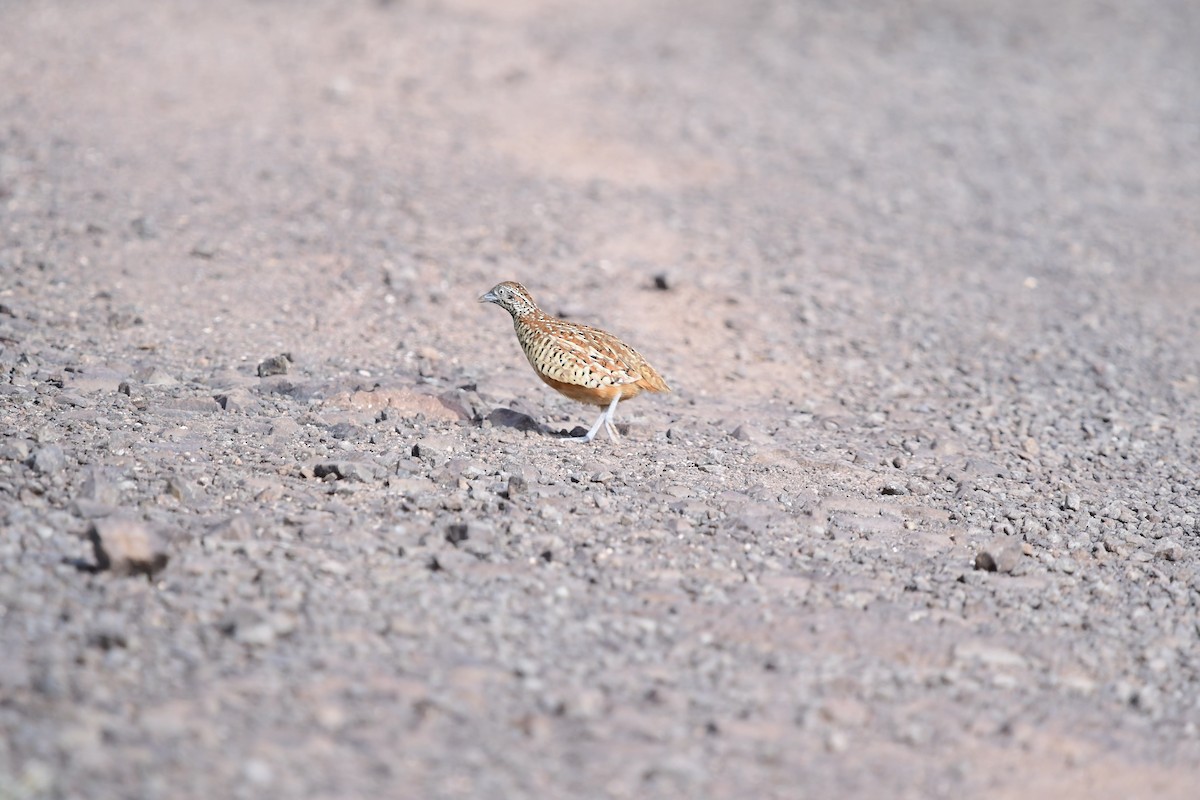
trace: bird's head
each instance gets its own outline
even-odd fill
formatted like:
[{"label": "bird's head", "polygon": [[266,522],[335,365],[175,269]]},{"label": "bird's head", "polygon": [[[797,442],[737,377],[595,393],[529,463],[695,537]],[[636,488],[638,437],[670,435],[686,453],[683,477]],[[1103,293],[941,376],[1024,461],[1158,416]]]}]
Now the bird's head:
[{"label": "bird's head", "polygon": [[509,280],[498,284],[479,298],[479,302],[488,302],[495,303],[509,312],[514,318],[536,313],[539,309],[529,292],[520,284]]}]

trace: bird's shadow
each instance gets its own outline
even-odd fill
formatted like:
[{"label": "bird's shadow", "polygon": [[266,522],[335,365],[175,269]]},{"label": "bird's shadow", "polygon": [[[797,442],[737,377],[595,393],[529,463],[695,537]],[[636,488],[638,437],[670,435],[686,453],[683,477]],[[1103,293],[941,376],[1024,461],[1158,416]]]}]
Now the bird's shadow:
[{"label": "bird's shadow", "polygon": [[[578,425],[569,430],[552,428],[544,425],[528,414],[511,408],[498,407],[492,410],[485,418],[493,427],[504,427],[522,431],[530,431],[556,438],[575,438],[586,435],[588,428]],[[618,431],[623,434],[627,432],[618,422]]]},{"label": "bird's shadow", "polygon": [[551,433],[546,428],[530,415],[510,408],[499,407],[492,410],[485,418],[494,427],[504,427],[524,431],[533,431],[541,433]]}]

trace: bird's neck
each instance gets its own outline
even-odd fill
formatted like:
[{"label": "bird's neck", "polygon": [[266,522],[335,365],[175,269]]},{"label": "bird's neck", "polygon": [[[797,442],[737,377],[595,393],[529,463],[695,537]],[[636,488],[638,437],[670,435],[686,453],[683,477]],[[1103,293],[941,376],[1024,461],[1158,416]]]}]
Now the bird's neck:
[{"label": "bird's neck", "polygon": [[525,309],[515,309],[510,312],[515,322],[528,323],[548,318],[546,314],[539,308],[535,306],[534,307]]}]

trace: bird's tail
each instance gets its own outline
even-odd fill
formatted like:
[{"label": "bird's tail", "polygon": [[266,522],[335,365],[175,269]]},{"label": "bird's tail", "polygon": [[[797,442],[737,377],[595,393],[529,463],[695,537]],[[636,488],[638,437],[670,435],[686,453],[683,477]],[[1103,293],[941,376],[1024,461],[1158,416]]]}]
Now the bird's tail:
[{"label": "bird's tail", "polygon": [[639,369],[642,378],[635,384],[642,389],[647,391],[661,393],[669,393],[671,390],[661,375],[648,364],[643,364]]}]

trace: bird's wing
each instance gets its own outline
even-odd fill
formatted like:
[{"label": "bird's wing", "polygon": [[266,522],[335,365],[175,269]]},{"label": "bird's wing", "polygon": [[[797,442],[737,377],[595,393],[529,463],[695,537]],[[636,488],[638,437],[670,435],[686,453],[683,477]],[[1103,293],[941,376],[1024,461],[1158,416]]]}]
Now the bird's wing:
[{"label": "bird's wing", "polygon": [[606,332],[589,326],[557,320],[547,321],[544,330],[569,359],[577,362],[588,374],[586,379],[582,380],[569,369],[563,377],[551,376],[567,382],[585,385],[593,381],[600,385],[620,386],[635,383],[644,378],[639,369],[643,360],[637,352]]}]

